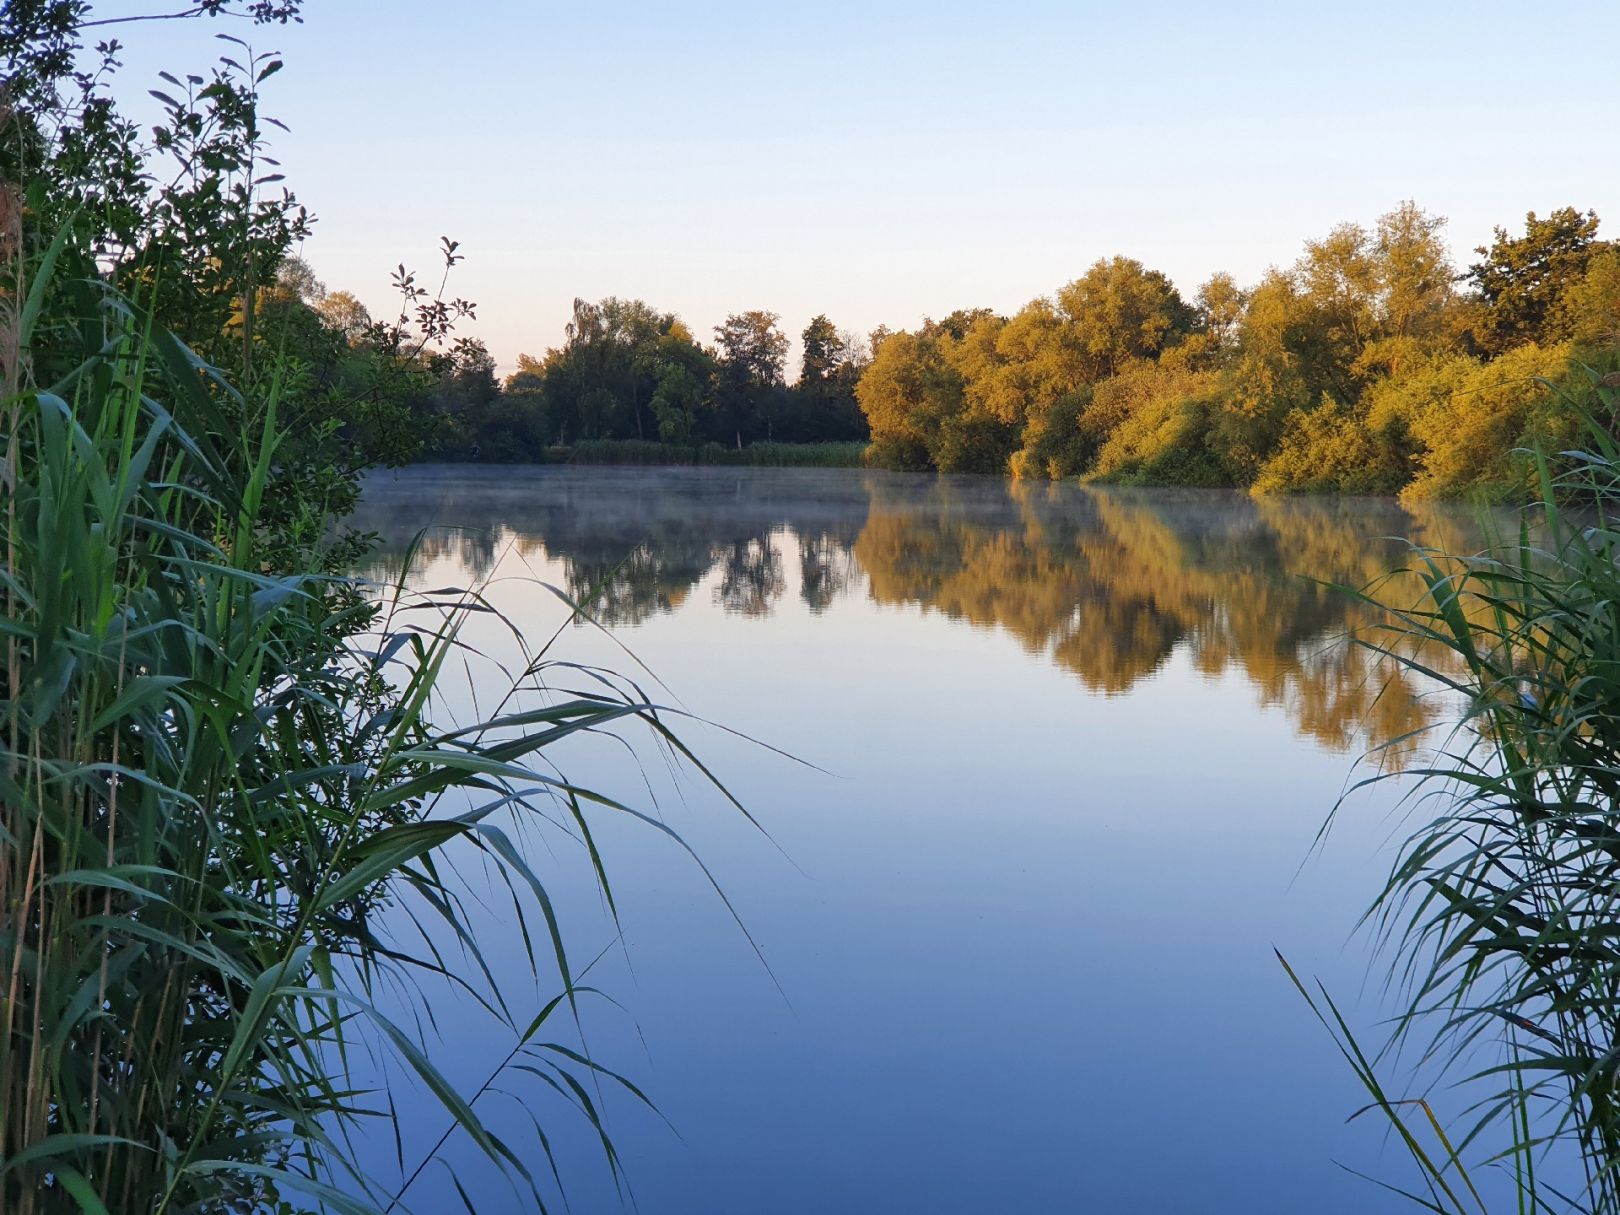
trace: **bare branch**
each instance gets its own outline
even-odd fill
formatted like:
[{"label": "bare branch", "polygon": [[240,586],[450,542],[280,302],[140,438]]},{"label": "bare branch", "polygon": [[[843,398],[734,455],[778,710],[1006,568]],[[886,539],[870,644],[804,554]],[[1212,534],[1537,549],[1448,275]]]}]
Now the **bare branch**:
[{"label": "bare branch", "polygon": [[182,12],[125,16],[87,21],[76,27],[78,29],[148,21],[184,19],[194,18],[203,15],[207,10],[200,5]]}]

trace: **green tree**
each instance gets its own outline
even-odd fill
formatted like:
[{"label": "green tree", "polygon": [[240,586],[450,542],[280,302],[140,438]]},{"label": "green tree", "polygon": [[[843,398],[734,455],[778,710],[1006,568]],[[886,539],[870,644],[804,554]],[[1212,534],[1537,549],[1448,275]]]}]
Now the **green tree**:
[{"label": "green tree", "polygon": [[832,321],[824,314],[819,314],[808,323],[801,336],[801,371],[796,387],[803,389],[819,387],[831,382],[846,357],[843,339]]},{"label": "green tree", "polygon": [[802,357],[799,378],[790,391],[776,436],[789,442],[826,442],[865,439],[869,432],[853,392],[868,359],[861,339],[852,332],[839,330],[824,313],[811,319],[801,334]]},{"label": "green tree", "polygon": [[763,437],[770,438],[776,406],[785,386],[784,372],[789,340],[778,328],[779,315],[771,312],[755,310],[730,315],[714,330],[719,349],[718,403],[730,436],[740,449],[745,437],[758,437],[763,422]]},{"label": "green tree", "polygon": [[1490,245],[1475,248],[1482,259],[1471,265],[1466,277],[1486,307],[1474,331],[1474,338],[1483,353],[1493,356],[1530,341],[1549,342],[1563,339],[1560,305],[1565,294],[1585,277],[1592,256],[1609,246],[1597,237],[1600,220],[1594,211],[1564,207],[1540,219],[1533,211],[1527,214],[1524,235],[1515,237],[1499,226]]},{"label": "green tree", "polygon": [[[289,250],[309,232],[309,215],[273,169],[259,94],[282,65],[274,53],[225,55],[207,75],[160,73],[162,87],[150,90],[161,111],[149,128],[122,114],[113,96],[122,47],[113,39],[85,45],[92,14],[86,0],[12,0],[0,21],[0,79],[5,80],[5,137],[0,139],[0,179],[20,189],[25,242],[38,248],[63,234],[66,263],[87,265],[120,290],[148,301],[157,323],[175,332],[216,365],[249,372],[255,351],[254,305],[262,287],[273,286]],[[217,0],[195,5],[196,16],[230,13],[260,21],[284,21],[297,15],[300,3],[253,3],[239,11]]]},{"label": "green tree", "polygon": [[537,377],[543,387],[556,441],[565,443],[582,439],[648,439],[657,435],[659,422],[652,404],[668,362],[679,348],[696,348],[687,329],[674,314],[661,312],[646,302],[609,297],[597,302],[575,299],[562,346],[549,350],[541,360],[522,355],[519,368]]},{"label": "green tree", "polygon": [[680,445],[694,444],[712,422],[717,365],[712,354],[698,345],[684,325],[677,321],[660,339],[658,347],[658,379],[651,405],[658,424],[658,436],[663,442]]}]

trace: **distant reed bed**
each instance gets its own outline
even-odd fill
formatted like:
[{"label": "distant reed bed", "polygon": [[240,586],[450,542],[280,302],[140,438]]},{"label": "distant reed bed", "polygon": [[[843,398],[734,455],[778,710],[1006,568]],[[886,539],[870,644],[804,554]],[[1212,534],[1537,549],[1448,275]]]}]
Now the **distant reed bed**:
[{"label": "distant reed bed", "polygon": [[766,442],[750,444],[739,448],[712,443],[688,447],[641,440],[587,440],[556,452],[558,458],[572,463],[590,465],[686,465],[845,468],[861,468],[867,444],[863,442],[783,443]]}]

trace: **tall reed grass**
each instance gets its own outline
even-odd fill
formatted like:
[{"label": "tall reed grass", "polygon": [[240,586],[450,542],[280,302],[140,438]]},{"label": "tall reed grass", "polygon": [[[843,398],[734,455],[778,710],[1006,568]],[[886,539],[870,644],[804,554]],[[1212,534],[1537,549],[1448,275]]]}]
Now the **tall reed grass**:
[{"label": "tall reed grass", "polygon": [[[1540,462],[1540,500],[1514,536],[1477,555],[1417,551],[1408,571],[1421,587],[1417,606],[1391,612],[1386,633],[1366,643],[1424,678],[1460,706],[1460,723],[1421,769],[1411,805],[1418,820],[1368,916],[1391,957],[1403,1009],[1390,1047],[1414,1046],[1475,1096],[1455,1144],[1441,1135],[1442,1150],[1422,1149],[1409,1121],[1419,1105],[1389,1100],[1325,992],[1312,998],[1384,1113],[1394,1121],[1428,1183],[1418,1202],[1435,1211],[1481,1210],[1484,1205],[1459,1161],[1471,1152],[1508,1172],[1515,1210],[1620,1212],[1620,775],[1620,458],[1614,378],[1593,378],[1590,398],[1569,403],[1587,419],[1585,450],[1560,453]],[[1389,609],[1393,581],[1371,599]]]},{"label": "tall reed grass", "polygon": [[[358,1046],[389,1052],[438,1102],[451,1124],[546,1209],[559,1169],[538,1122],[535,1144],[506,1143],[436,1066],[419,1035],[379,1009],[380,984],[420,1015],[424,979],[453,984],[502,1020],[511,1034],[510,1064],[600,1126],[602,1086],[639,1090],[548,1031],[553,1019],[577,1017],[585,989],[545,881],[509,828],[559,819],[583,844],[610,906],[613,897],[590,824],[603,812],[656,821],[560,776],[552,756],[571,737],[635,725],[676,755],[690,758],[658,709],[630,685],[529,652],[497,714],[475,724],[440,730],[431,720],[437,680],[465,648],[457,629],[468,613],[489,611],[475,590],[407,597],[402,586],[369,589],[322,573],[324,553],[308,548],[289,570],[286,542],[257,525],[287,432],[278,376],[246,398],[130,302],[96,281],[49,284],[48,262],[14,317],[21,351],[83,349],[87,356],[51,384],[21,382],[0,407],[5,435],[0,554],[0,1210],[9,1215],[399,1209],[399,1186],[368,1175],[355,1128],[391,1107],[387,1092],[359,1092],[351,1065]],[[451,874],[457,857],[472,853],[501,874],[537,980],[555,984],[555,999],[528,1011],[512,1005],[482,955]],[[72,295],[71,323],[40,333],[46,292]],[[437,927],[406,940],[391,930],[400,912]],[[562,670],[587,684],[570,693]]]}]

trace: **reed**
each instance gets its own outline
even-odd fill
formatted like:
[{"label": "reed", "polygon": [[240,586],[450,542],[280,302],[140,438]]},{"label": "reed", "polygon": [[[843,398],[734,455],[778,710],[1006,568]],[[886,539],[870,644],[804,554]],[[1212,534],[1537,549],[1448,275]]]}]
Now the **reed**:
[{"label": "reed", "polygon": [[[639,727],[678,757],[689,757],[659,709],[628,684],[587,671],[574,692],[546,652],[528,652],[497,715],[447,731],[432,724],[435,690],[468,612],[488,610],[475,589],[416,596],[327,574],[329,554],[318,545],[293,546],[258,523],[289,431],[274,370],[247,396],[100,281],[50,282],[50,257],[12,319],[19,350],[61,350],[69,328],[89,355],[48,385],[23,374],[0,406],[5,432],[0,553],[0,1208],[10,1215],[303,1209],[374,1213],[396,1208],[400,1185],[368,1176],[356,1146],[360,1119],[392,1107],[387,1092],[358,1092],[350,1065],[357,1044],[389,1052],[443,1108],[451,1125],[546,1207],[548,1146],[504,1143],[434,1065],[419,1036],[378,1009],[379,985],[422,1014],[425,981],[452,983],[500,1018],[512,1035],[509,1065],[562,1095],[600,1130],[602,1086],[639,1090],[548,1031],[552,1020],[578,1018],[584,987],[559,913],[511,827],[562,820],[585,847],[611,908],[611,888],[591,831],[596,814],[642,815],[557,773],[556,748],[579,734]],[[555,999],[527,1011],[510,1003],[483,959],[453,876],[457,856],[498,869],[522,923],[532,976],[555,984]],[[438,928],[403,940],[391,929],[400,909]],[[54,325],[72,315],[64,330],[37,333],[48,292]]]},{"label": "reed", "polygon": [[760,441],[737,449],[713,442],[689,447],[642,440],[587,440],[567,449],[566,462],[593,465],[692,465],[851,468],[861,467],[867,445],[863,442],[785,443]]},{"label": "reed", "polygon": [[[1402,1008],[1390,1047],[1413,1046],[1476,1096],[1455,1152],[1419,1159],[1431,1210],[1477,1209],[1477,1196],[1457,1185],[1456,1153],[1475,1151],[1508,1171],[1518,1210],[1620,1211],[1620,804],[1620,458],[1614,379],[1593,377],[1589,398],[1567,402],[1585,421],[1586,449],[1539,458],[1540,500],[1513,536],[1476,555],[1417,550],[1407,571],[1420,585],[1417,605],[1389,611],[1384,632],[1363,642],[1456,700],[1460,722],[1421,768],[1410,805],[1417,820],[1368,916],[1389,956]],[[1390,610],[1393,581],[1367,599]],[[1399,1126],[1402,1111],[1377,1092],[1375,1098]],[[1356,1049],[1359,1075],[1371,1076],[1371,1062]]]}]

